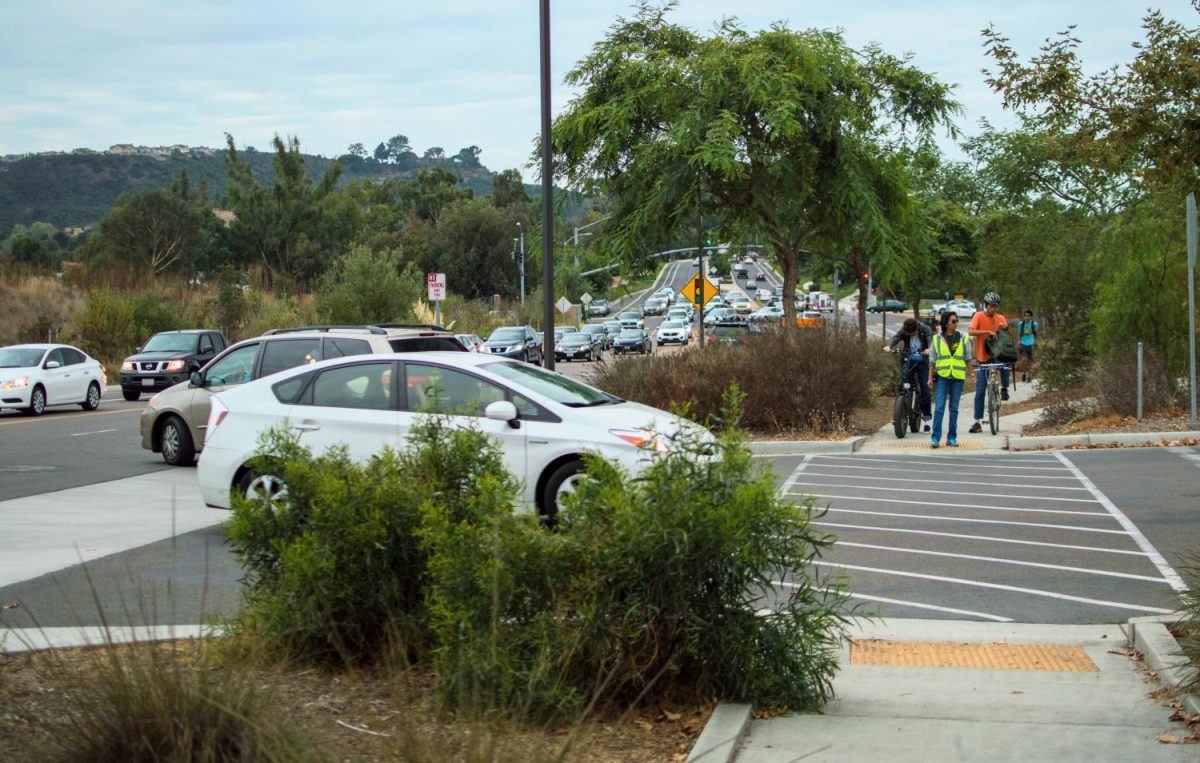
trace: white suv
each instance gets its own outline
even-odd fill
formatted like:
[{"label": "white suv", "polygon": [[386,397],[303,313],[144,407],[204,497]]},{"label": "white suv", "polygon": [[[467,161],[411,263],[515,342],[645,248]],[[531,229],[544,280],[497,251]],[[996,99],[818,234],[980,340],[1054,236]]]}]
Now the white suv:
[{"label": "white suv", "polygon": [[189,467],[202,448],[212,395],[240,384],[287,369],[336,357],[399,352],[434,351],[462,351],[466,349],[455,335],[438,326],[419,324],[381,324],[368,326],[314,326],[271,330],[261,336],[234,344],[213,359],[187,381],[175,385],[153,396],[141,414],[140,429],[143,448],[161,454],[166,464]]}]

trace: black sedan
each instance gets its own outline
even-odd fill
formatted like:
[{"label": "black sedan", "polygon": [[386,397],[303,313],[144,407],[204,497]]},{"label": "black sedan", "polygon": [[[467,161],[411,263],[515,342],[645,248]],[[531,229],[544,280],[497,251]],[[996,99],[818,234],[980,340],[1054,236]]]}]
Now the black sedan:
[{"label": "black sedan", "polygon": [[619,354],[635,352],[641,354],[652,353],[653,341],[649,334],[642,329],[623,329],[613,341],[613,354]]},{"label": "black sedan", "polygon": [[581,332],[567,333],[555,346],[555,353],[556,359],[565,361],[580,360],[594,361],[599,354],[596,348],[596,342],[593,335]]},{"label": "black sedan", "polygon": [[887,299],[867,307],[867,311],[875,313],[890,312],[904,312],[910,309],[906,303],[900,300],[891,299]]}]

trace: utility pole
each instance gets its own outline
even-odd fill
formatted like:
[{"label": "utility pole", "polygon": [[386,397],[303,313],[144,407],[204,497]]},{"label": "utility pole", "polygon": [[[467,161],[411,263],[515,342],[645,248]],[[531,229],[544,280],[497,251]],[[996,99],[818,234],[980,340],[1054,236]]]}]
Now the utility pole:
[{"label": "utility pole", "polygon": [[521,223],[517,221],[517,225],[519,232],[519,252],[520,258],[519,262],[520,276],[520,300],[523,306],[526,298],[525,281],[525,258],[523,232],[523,228]]},{"label": "utility pole", "polygon": [[550,43],[550,0],[540,0],[539,7],[541,138],[542,155],[541,159],[542,201],[543,284],[544,294],[543,317],[544,325],[543,366],[552,371],[555,365],[554,344],[554,274],[553,251],[554,238],[553,215],[553,183],[551,121],[551,66]]},{"label": "utility pole", "polygon": [[1189,193],[1186,202],[1186,216],[1188,271],[1189,348],[1189,379],[1191,426],[1194,431],[1197,427],[1197,367],[1195,282],[1195,266],[1197,250],[1197,207],[1194,193]]}]

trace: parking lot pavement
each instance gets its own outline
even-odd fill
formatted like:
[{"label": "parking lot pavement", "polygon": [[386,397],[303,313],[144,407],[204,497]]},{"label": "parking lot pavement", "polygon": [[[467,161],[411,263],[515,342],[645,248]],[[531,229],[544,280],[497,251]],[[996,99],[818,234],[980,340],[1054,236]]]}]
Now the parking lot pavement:
[{"label": "parking lot pavement", "polygon": [[1174,594],[1183,587],[1179,577],[1132,521],[1063,454],[1033,454],[1002,457],[928,452],[920,455],[853,454],[807,456],[795,467],[781,488],[781,494],[798,502],[811,495],[815,505],[814,524],[840,538],[831,555],[817,563],[824,573],[847,575],[854,600],[879,606],[884,616],[1054,623],[1114,622],[1141,615],[1169,613],[1174,607]]}]

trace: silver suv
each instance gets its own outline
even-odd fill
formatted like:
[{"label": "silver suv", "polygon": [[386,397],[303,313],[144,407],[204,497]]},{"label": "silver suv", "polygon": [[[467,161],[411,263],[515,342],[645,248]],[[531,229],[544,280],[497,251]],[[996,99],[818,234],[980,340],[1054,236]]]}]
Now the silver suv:
[{"label": "silver suv", "polygon": [[455,335],[439,326],[408,324],[381,324],[368,326],[314,326],[272,330],[261,336],[232,345],[191,376],[190,380],[172,386],[151,398],[140,418],[142,448],[161,454],[167,464],[190,467],[203,445],[203,434],[209,414],[211,396],[230,387],[297,366],[337,357],[394,352],[439,351],[467,351]]}]

